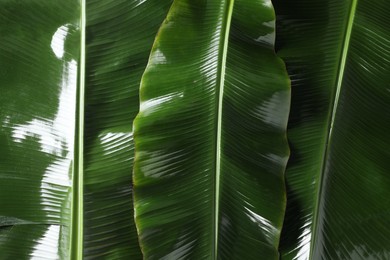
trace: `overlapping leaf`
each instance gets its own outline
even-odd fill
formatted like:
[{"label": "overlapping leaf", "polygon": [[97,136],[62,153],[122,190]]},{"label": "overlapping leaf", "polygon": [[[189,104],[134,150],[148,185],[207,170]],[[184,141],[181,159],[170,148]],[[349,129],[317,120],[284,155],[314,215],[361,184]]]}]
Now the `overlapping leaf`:
[{"label": "overlapping leaf", "polygon": [[286,174],[288,193],[288,204],[281,245],[282,259],[388,259],[390,255],[390,215],[389,211],[390,201],[389,151],[390,139],[389,125],[390,103],[390,38],[389,21],[390,7],[386,1],[368,1],[364,0],[336,1],[329,0],[313,1],[300,0],[292,1],[283,1],[275,0],[274,4],[278,14],[279,28],[278,35],[279,53],[286,61],[292,81],[292,107],[289,128],[289,138],[291,145],[291,157]]},{"label": "overlapping leaf", "polygon": [[134,125],[136,154],[134,170],[135,212],[142,250],[146,259],[277,259],[279,238],[284,211],[285,200],[283,172],[288,155],[285,131],[287,120],[290,94],[288,80],[283,63],[276,57],[273,49],[275,13],[269,1],[221,0],[201,1],[184,0],[175,1],[157,36],[141,86],[141,108]]},{"label": "overlapping leaf", "polygon": [[146,65],[154,38],[161,23],[167,13],[172,0],[126,1],[88,0],[86,4],[87,13],[86,20],[86,74],[85,119],[85,142],[84,205],[84,259],[99,259],[103,257],[110,259],[142,259],[134,223],[134,217],[132,199],[132,168],[134,148],[133,149],[132,122],[139,108],[138,93],[141,77]]}]

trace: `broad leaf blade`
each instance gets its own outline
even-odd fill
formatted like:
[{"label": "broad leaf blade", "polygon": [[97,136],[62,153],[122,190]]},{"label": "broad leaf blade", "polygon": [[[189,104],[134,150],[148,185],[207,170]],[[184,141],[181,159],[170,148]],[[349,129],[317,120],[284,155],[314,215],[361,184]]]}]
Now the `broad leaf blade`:
[{"label": "broad leaf blade", "polygon": [[388,116],[390,111],[389,74],[390,64],[389,32],[388,25],[390,9],[386,1],[378,1],[374,3],[367,1],[297,1],[289,3],[275,0],[276,9],[280,15],[280,53],[285,59],[292,78],[293,85],[292,114],[290,125],[289,137],[292,144],[292,159],[289,164],[286,175],[289,192],[289,201],[282,241],[281,249],[285,259],[388,259],[390,252],[389,230],[390,182],[388,172],[389,143]]},{"label": "broad leaf blade", "polygon": [[1,37],[0,54],[0,125],[0,249],[1,255],[8,259],[29,259],[32,255],[39,259],[68,257],[69,238],[70,210],[69,194],[72,176],[71,170],[74,147],[75,113],[77,81],[77,62],[79,53],[80,39],[78,31],[79,6],[78,1],[58,2],[34,1],[3,1],[0,5],[0,33]]},{"label": "broad leaf blade", "polygon": [[132,124],[139,107],[138,95],[139,83],[148,58],[155,35],[169,8],[171,1],[152,0],[146,1],[124,1],[90,0],[86,2],[87,14],[86,61],[85,152],[84,161],[85,167],[84,210],[84,259],[95,259],[104,257],[108,259],[142,259],[134,223],[134,217],[132,201],[132,174],[133,152]]},{"label": "broad leaf blade", "polygon": [[274,16],[272,6],[262,1],[175,1],[156,39],[148,66],[142,79],[141,92],[141,109],[134,124],[136,151],[134,183],[136,219],[143,251],[146,259],[181,259],[230,258],[256,259],[263,257],[270,259],[278,259],[277,249],[285,204],[283,172],[288,154],[285,133],[289,104],[288,78],[281,61],[277,59],[273,51]]},{"label": "broad leaf blade", "polygon": [[[133,152],[132,137],[132,121],[138,108],[138,88],[142,72],[146,65],[152,43],[159,25],[167,13],[170,1],[73,1],[64,3],[37,0],[33,1],[10,1],[0,4],[0,33],[2,41],[0,48],[0,80],[1,84],[0,107],[0,139],[1,147],[0,180],[0,257],[12,259],[63,259],[98,258],[113,259],[124,258],[141,259],[141,255],[134,226],[131,192],[131,179]],[[82,87],[86,89],[85,98],[76,94]],[[86,61],[85,69],[80,68],[82,59]],[[81,36],[86,31],[86,41],[82,43]],[[86,186],[78,187],[79,182]],[[80,119],[85,116],[85,123]],[[80,82],[83,77],[86,81]]]}]

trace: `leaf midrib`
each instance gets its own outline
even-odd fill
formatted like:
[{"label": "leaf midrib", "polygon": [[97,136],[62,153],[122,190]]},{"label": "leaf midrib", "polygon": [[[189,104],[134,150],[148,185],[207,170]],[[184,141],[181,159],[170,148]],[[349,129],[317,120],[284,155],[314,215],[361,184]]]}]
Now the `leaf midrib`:
[{"label": "leaf midrib", "polygon": [[223,36],[221,37],[220,46],[222,50],[220,65],[219,76],[219,87],[218,98],[217,117],[216,150],[216,159],[215,166],[216,164],[215,187],[215,202],[214,223],[214,255],[213,259],[218,259],[218,244],[219,222],[219,211],[220,189],[221,162],[221,153],[222,131],[222,117],[223,103],[224,87],[226,68],[226,64],[228,45],[232,15],[233,12],[234,0],[227,0],[227,9],[226,13],[224,17],[223,32]]},{"label": "leaf midrib", "polygon": [[73,172],[72,189],[71,223],[70,228],[70,259],[80,260],[83,259],[83,194],[84,164],[83,160],[84,148],[84,111],[85,89],[85,64],[86,52],[85,48],[86,42],[86,0],[80,0],[80,37],[81,35],[80,44],[80,65],[78,71],[78,87],[77,96],[76,119],[75,144],[74,159],[74,163],[72,171]]},{"label": "leaf midrib", "polygon": [[344,74],[347,57],[349,49],[356,9],[357,4],[358,0],[352,0],[351,3],[344,36],[341,53],[341,58],[340,63],[338,67],[336,79],[336,85],[335,96],[332,109],[330,112],[331,116],[330,119],[330,125],[328,130],[328,134],[326,137],[326,141],[324,149],[324,153],[323,159],[321,163],[321,169],[320,176],[317,187],[316,201],[313,219],[312,234],[312,240],[310,248],[310,255],[309,259],[313,259],[314,252],[315,246],[317,242],[317,236],[319,225],[318,225],[320,209],[320,205],[323,185],[323,181],[325,178],[326,163],[328,159],[329,155],[329,148],[331,141],[333,130],[334,123],[338,106],[339,100]]}]

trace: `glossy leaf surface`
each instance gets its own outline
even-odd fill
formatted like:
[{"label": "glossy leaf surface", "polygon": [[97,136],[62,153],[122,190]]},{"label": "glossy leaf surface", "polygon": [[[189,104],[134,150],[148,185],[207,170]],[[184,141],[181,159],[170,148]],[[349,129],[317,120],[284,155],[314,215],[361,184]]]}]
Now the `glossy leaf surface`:
[{"label": "glossy leaf surface", "polygon": [[79,10],[78,0],[65,3],[60,1],[1,1],[0,6],[0,125],[0,254],[2,259],[29,259],[35,257],[39,259],[68,258],[69,237],[62,238],[70,232],[70,193],[72,177],[72,164],[74,153],[75,114],[80,36],[78,28]]},{"label": "glossy leaf surface", "polygon": [[288,149],[285,131],[290,101],[289,82],[283,63],[276,57],[273,49],[274,35],[274,12],[270,1],[229,1],[215,0],[207,1],[177,0],[173,5],[159,32],[153,47],[148,66],[142,79],[140,112],[134,123],[135,150],[134,181],[135,216],[142,250],[146,259],[278,259],[278,245],[285,204],[284,180],[283,173],[288,156]]},{"label": "glossy leaf surface", "polygon": [[172,0],[125,1],[89,0],[86,3],[87,14],[86,19],[86,75],[85,110],[84,203],[84,259],[142,259],[135,228],[132,198],[132,168],[134,150],[132,132],[132,122],[135,117],[139,107],[138,95],[141,76],[146,66],[154,38],[161,23],[165,17]]},{"label": "glossy leaf surface", "polygon": [[390,18],[390,7],[387,1],[334,1],[330,0],[312,1],[301,0],[289,1],[274,0],[274,4],[278,15],[278,40],[279,54],[284,58],[292,81],[292,106],[288,134],[291,146],[291,156],[286,173],[288,196],[287,211],[280,249],[284,259],[388,259],[390,255],[390,194],[389,155],[390,135],[389,129],[390,99],[390,30],[388,25]]},{"label": "glossy leaf surface", "polygon": [[[0,4],[0,136],[0,259],[138,259],[142,259],[133,222],[131,173],[133,156],[132,133],[132,121],[138,109],[138,90],[142,72],[146,65],[154,37],[169,8],[170,1],[62,1],[35,1],[5,1]],[[82,94],[81,88],[85,88],[85,98]],[[82,211],[78,212],[75,201]],[[73,206],[73,221],[70,210]],[[83,43],[83,33],[87,37]],[[76,228],[81,223],[81,230]],[[81,67],[85,60],[85,68]]]}]

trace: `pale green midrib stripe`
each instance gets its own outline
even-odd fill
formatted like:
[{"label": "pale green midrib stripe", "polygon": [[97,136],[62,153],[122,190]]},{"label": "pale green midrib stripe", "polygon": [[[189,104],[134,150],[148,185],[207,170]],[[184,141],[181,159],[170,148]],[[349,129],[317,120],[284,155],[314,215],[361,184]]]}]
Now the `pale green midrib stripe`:
[{"label": "pale green midrib stripe", "polygon": [[72,199],[72,209],[70,239],[70,256],[72,260],[79,260],[83,259],[83,180],[84,176],[83,172],[84,168],[83,162],[84,146],[84,110],[85,88],[85,59],[86,53],[85,49],[86,37],[85,29],[86,23],[86,0],[80,0],[81,9],[80,12],[80,33],[81,37],[80,44],[80,54],[79,75],[76,116],[78,119],[76,125],[75,146],[73,172]]},{"label": "pale green midrib stripe", "polygon": [[79,160],[78,181],[79,179],[78,186],[78,224],[78,251],[77,249],[79,259],[82,259],[83,245],[83,185],[84,173],[83,175],[84,167],[83,159],[84,153],[84,110],[85,88],[85,59],[86,53],[85,49],[86,39],[86,34],[85,30],[86,24],[86,0],[82,0],[81,26],[81,33],[80,72],[80,83],[79,116]]},{"label": "pale green midrib stripe", "polygon": [[218,105],[217,126],[217,133],[216,156],[216,165],[215,188],[215,202],[214,223],[215,227],[214,242],[214,259],[218,259],[218,244],[219,222],[219,210],[220,188],[221,162],[221,146],[222,124],[222,109],[223,103],[224,87],[226,66],[226,62],[230,29],[231,20],[233,11],[234,0],[228,0],[228,6],[227,12],[225,16],[224,33],[223,37],[220,43],[223,47],[219,82]]},{"label": "pale green midrib stripe", "polygon": [[346,62],[349,49],[350,42],[356,10],[358,0],[352,0],[348,19],[344,38],[343,43],[341,55],[341,60],[338,68],[338,72],[336,82],[336,87],[335,98],[333,103],[333,107],[331,112],[330,125],[326,142],[324,150],[324,154],[322,163],[321,168],[321,174],[318,185],[316,201],[314,215],[314,220],[312,228],[312,241],[310,249],[310,259],[314,259],[313,257],[313,253],[316,243],[316,236],[314,235],[318,233],[319,206],[321,200],[322,188],[325,173],[326,163],[329,156],[329,148],[332,135],[333,131],[333,127],[338,105],[340,93],[342,85]]}]

